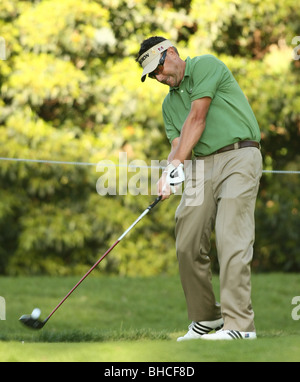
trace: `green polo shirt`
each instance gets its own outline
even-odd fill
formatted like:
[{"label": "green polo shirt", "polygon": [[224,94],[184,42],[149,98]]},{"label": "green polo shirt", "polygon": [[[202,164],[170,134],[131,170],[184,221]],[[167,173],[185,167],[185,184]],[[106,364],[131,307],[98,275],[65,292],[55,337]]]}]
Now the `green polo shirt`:
[{"label": "green polo shirt", "polygon": [[190,111],[192,102],[197,99],[204,97],[209,97],[212,99],[206,119],[206,125],[203,133],[200,139],[194,148],[194,155],[199,156],[208,155],[223,147],[241,140],[249,140],[260,141],[260,130],[256,119],[247,99],[230,71],[224,63],[212,55],[204,55],[193,58],[187,58],[184,77],[179,87],[171,87],[163,103],[163,115],[166,133],[170,143],[177,137],[179,137],[183,125]]}]

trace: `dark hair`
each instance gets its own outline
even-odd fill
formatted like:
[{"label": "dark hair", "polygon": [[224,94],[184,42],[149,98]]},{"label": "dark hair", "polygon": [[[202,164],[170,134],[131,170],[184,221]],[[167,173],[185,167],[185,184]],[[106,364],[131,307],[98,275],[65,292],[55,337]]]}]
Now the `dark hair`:
[{"label": "dark hair", "polygon": [[141,45],[140,48],[136,61],[138,62],[138,59],[141,55],[152,47],[161,42],[166,40],[166,38],[157,36],[154,36],[144,40]]}]

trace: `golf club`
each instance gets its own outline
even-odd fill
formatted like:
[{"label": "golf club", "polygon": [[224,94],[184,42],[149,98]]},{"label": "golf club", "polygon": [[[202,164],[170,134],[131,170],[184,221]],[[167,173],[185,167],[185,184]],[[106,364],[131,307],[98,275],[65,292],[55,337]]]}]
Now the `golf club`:
[{"label": "golf club", "polygon": [[161,200],[162,196],[158,196],[153,203],[149,205],[146,209],[135,221],[117,240],[102,256],[90,269],[77,283],[60,302],[47,317],[43,321],[39,319],[40,311],[37,307],[30,315],[22,315],[19,320],[26,326],[32,329],[40,329],[44,327],[44,326],[50,318],[56,311],[64,302],[74,291],[82,282],[93,270],[112,250],[129,232],[157,203]]}]

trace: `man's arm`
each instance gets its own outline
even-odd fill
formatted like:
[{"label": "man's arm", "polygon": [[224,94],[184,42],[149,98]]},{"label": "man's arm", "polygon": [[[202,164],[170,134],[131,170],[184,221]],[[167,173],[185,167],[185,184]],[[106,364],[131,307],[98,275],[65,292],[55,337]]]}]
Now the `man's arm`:
[{"label": "man's arm", "polygon": [[[167,184],[166,183],[166,174],[164,171],[163,173],[157,184],[157,189],[158,195],[162,195],[163,196],[162,199],[163,200],[167,198],[171,195],[171,191]],[[171,162],[172,159],[179,143],[180,138],[178,137],[173,140],[171,145],[171,149],[170,153],[168,157],[168,162]]]},{"label": "man's arm", "polygon": [[171,151],[168,157],[168,162],[170,162],[174,159],[173,158],[174,155],[180,140],[179,136],[178,138],[175,138],[172,142],[171,147]]},{"label": "man's arm", "polygon": [[[171,151],[168,157],[168,161],[176,167],[181,163],[191,158],[193,148],[199,140],[205,128],[206,115],[207,115],[211,101],[210,97],[203,97],[192,102],[191,109],[189,114],[183,126],[180,137],[176,138],[172,141],[172,146]],[[163,196],[162,200],[169,198],[171,192],[170,188],[166,183],[166,175],[164,172],[158,183],[158,194]]]},{"label": "man's arm", "polygon": [[180,163],[184,163],[184,160],[190,159],[192,154],[192,150],[197,143],[201,137],[205,127],[206,116],[210,107],[211,99],[210,97],[205,97],[196,100],[192,102],[191,109],[189,114],[184,124],[182,129],[181,134],[176,143],[176,147],[172,148],[172,150],[168,158],[169,162],[172,162],[176,166]]}]

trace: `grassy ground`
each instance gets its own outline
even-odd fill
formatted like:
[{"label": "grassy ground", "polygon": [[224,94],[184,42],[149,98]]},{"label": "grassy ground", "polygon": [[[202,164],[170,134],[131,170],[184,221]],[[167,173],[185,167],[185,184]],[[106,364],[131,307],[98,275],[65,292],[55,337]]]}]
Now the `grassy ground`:
[{"label": "grassy ground", "polygon": [[[33,331],[22,326],[17,319],[22,315],[30,313],[35,306],[42,310],[42,318],[47,316],[50,312],[79,279],[75,278],[52,278],[48,277],[16,278],[0,278],[0,295],[6,299],[6,321],[0,321],[0,361],[46,361],[157,362],[246,361],[300,361],[300,320],[294,320],[291,315],[293,307],[292,298],[300,295],[299,274],[262,274],[253,276],[253,304],[256,315],[256,323],[258,339],[254,341],[210,342],[202,341],[176,342],[177,336],[185,333],[189,322],[186,316],[185,302],[178,277],[161,276],[148,278],[89,277],[58,310],[41,331]],[[218,278],[214,277],[213,282],[218,296]]]}]

